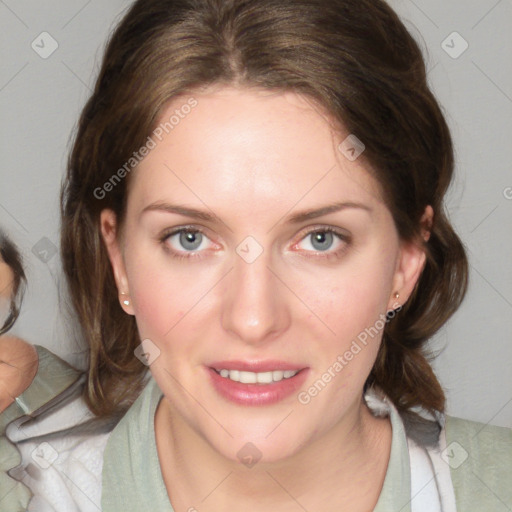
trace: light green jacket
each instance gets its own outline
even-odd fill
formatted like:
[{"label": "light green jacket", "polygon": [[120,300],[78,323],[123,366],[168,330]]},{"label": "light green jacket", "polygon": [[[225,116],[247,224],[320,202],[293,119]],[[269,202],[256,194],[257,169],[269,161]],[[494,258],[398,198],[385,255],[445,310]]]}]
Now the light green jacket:
[{"label": "light green jacket", "polygon": [[[105,439],[101,470],[101,489],[97,490],[101,497],[101,505],[90,500],[94,507],[83,509],[77,506],[76,510],[101,510],[105,512],[155,511],[173,512],[161,474],[154,435],[154,415],[162,393],[154,381],[150,379],[144,391],[121,420],[114,426]],[[458,512],[512,512],[512,430],[447,416],[445,416],[446,451]],[[18,445],[10,442],[5,436],[6,427],[16,420],[41,417],[62,401],[62,397],[78,392],[80,373],[42,347],[37,347],[40,359],[39,370],[33,383],[0,417],[0,506],[2,512],[26,511],[33,494],[26,485],[8,475],[7,471],[17,467],[14,476],[22,480],[23,466]],[[384,484],[374,512],[411,512],[411,481],[407,438],[402,421],[396,411],[390,414],[393,432],[390,458]],[[190,503],[190,510],[201,510],[200,503]]]}]

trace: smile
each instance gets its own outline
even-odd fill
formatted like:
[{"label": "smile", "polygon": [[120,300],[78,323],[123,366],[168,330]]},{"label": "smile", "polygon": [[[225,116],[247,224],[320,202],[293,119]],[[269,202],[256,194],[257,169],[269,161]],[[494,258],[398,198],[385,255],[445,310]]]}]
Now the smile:
[{"label": "smile", "polygon": [[262,372],[256,372],[236,370],[219,369],[221,370],[214,369],[221,377],[229,379],[233,381],[248,384],[269,384],[275,382],[279,382],[284,379],[288,379],[296,375],[299,370],[277,370]]},{"label": "smile", "polygon": [[244,406],[261,406],[275,404],[299,392],[310,372],[309,368],[299,368],[295,365],[274,361],[252,363],[237,361],[224,362],[204,367],[211,384],[218,395],[232,403]]}]

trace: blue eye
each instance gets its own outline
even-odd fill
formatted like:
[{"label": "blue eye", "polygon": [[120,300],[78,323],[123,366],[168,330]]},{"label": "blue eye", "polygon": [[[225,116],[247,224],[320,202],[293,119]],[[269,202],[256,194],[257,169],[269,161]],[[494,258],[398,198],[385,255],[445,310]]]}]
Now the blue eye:
[{"label": "blue eye", "polygon": [[[192,227],[181,227],[160,236],[159,240],[166,250],[175,258],[181,259],[188,258],[201,258],[207,255],[206,249],[214,248],[215,244],[200,230]],[[351,243],[352,236],[344,232],[340,232],[330,227],[325,228],[318,228],[307,233],[296,245],[311,257],[340,258]]]},{"label": "blue eye", "polygon": [[201,243],[203,239],[203,235],[198,232],[183,231],[179,233],[179,242],[184,249],[192,251],[197,250]]},{"label": "blue eye", "polygon": [[209,239],[197,229],[181,228],[169,233],[165,234],[160,238],[160,242],[169,246],[173,253],[180,255],[184,255],[189,252],[200,251],[209,247]]},{"label": "blue eye", "polygon": [[316,230],[312,230],[303,237],[297,245],[301,249],[307,252],[314,253],[326,253],[325,256],[328,257],[337,255],[341,255],[350,243],[351,239],[350,235],[340,232],[331,228],[317,228]]},{"label": "blue eye", "polygon": [[315,250],[321,251],[325,251],[331,248],[333,244],[334,240],[334,236],[332,232],[322,231],[311,233],[308,235],[311,241],[311,245],[315,248]]}]

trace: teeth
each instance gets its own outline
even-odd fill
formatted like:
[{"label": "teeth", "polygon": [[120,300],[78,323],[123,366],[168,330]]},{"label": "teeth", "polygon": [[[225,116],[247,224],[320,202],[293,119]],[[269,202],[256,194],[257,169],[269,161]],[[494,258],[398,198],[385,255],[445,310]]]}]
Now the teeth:
[{"label": "teeth", "polygon": [[290,378],[297,374],[299,370],[294,371],[290,370],[282,371],[278,370],[265,372],[256,372],[233,370],[222,369],[217,372],[223,377],[238,382],[248,384],[252,384],[256,383],[261,384],[268,384],[274,382],[278,382],[284,379]]},{"label": "teeth", "polygon": [[273,382],[273,373],[271,372],[260,372],[262,373],[255,374],[256,378],[256,381],[261,384],[267,384]]}]

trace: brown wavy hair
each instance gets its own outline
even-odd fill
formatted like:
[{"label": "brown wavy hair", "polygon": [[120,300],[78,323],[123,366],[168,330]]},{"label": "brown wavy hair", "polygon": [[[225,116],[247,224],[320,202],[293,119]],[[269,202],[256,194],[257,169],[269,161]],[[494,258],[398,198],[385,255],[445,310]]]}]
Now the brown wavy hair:
[{"label": "brown wavy hair", "polygon": [[[140,342],[135,320],[121,309],[110,263],[100,234],[99,215],[104,208],[114,209],[122,228],[130,177],[117,181],[108,193],[97,193],[146,141],[167,103],[173,98],[215,84],[297,92],[323,108],[340,125],[365,143],[364,157],[372,167],[402,239],[422,244],[427,262],[412,296],[393,320],[386,325],[380,350],[365,386],[379,385],[403,415],[415,415],[414,408],[445,412],[445,395],[432,369],[426,343],[458,308],[466,291],[468,270],[464,248],[448,221],[442,201],[453,175],[454,159],[451,137],[441,109],[428,86],[422,51],[392,9],[381,0],[138,0],[131,6],[109,40],[93,93],[81,114],[61,193],[61,255],[70,295],[90,351],[84,396],[91,410],[100,416],[124,410],[140,393],[146,368],[133,354]],[[420,220],[427,204],[435,210],[430,239],[426,243],[421,236]]]}]

